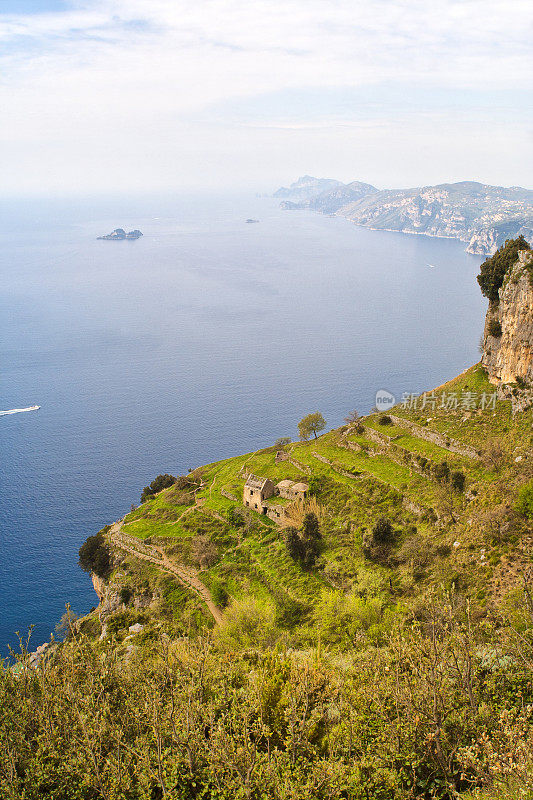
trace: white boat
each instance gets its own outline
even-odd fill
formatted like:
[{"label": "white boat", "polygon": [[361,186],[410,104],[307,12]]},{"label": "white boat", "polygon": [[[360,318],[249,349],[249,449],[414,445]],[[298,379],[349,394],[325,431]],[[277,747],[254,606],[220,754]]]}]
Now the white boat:
[{"label": "white boat", "polygon": [[0,411],[0,415],[9,415],[11,414],[27,412],[37,410],[41,408],[39,405],[34,405],[29,407],[17,409],[13,409],[2,411]]}]

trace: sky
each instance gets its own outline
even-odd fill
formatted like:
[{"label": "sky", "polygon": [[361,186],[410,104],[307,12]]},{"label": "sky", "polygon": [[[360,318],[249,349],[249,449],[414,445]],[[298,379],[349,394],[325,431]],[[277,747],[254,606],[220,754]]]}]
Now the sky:
[{"label": "sky", "polygon": [[154,0],[0,0],[0,169],[4,197],[32,195],[57,196],[103,193],[251,190],[267,193],[305,174],[369,182],[381,188],[414,186],[459,180],[474,180],[501,185],[533,186],[532,17],[530,0]]}]

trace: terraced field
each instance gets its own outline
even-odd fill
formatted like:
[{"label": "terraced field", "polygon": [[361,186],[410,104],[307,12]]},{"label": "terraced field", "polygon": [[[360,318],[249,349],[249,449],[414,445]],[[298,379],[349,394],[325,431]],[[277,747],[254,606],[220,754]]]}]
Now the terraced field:
[{"label": "terraced field", "polygon": [[[467,532],[469,507],[485,503],[484,497],[497,498],[498,471],[488,466],[479,454],[487,441],[499,435],[516,442],[516,452],[531,448],[531,412],[521,415],[519,421],[513,420],[509,401],[498,401],[494,407],[472,411],[435,409],[428,418],[427,410],[396,407],[390,413],[398,419],[398,424],[388,424],[381,414],[372,414],[361,420],[361,425],[336,429],[308,442],[295,442],[285,447],[287,458],[278,464],[274,447],[203,466],[180,479],[182,484],[163,491],[124,517],[124,532],[168,549],[184,564],[195,565],[195,548],[198,537],[207,537],[217,547],[217,562],[199,572],[207,587],[222,589],[230,601],[251,595],[283,607],[288,601],[308,608],[331,581],[330,576],[340,564],[351,581],[360,580],[368,569],[362,546],[365,531],[383,516],[390,519],[398,532],[398,547],[414,531],[446,550],[455,539]],[[281,528],[265,516],[242,506],[242,496],[246,475],[251,472],[271,479],[276,483],[284,479],[308,482],[321,511],[321,529],[324,542],[321,571],[305,572],[288,556]],[[478,365],[441,388],[447,392],[490,392],[494,391]],[[446,492],[434,472],[444,461],[452,472],[465,475],[465,492]],[[433,433],[442,434],[444,444],[474,446],[472,457],[429,441]],[[242,524],[236,526],[231,509],[242,512]],[[402,425],[401,419],[417,424],[416,433]],[[401,578],[388,576],[390,586]]]}]

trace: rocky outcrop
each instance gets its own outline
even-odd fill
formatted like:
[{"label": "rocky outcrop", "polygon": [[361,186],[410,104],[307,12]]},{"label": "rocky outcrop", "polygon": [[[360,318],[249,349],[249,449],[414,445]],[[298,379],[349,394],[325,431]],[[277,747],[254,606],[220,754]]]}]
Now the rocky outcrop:
[{"label": "rocky outcrop", "polygon": [[487,313],[484,332],[482,364],[487,370],[490,382],[497,385],[517,382],[522,385],[533,384],[533,251],[521,250],[518,255],[518,260],[506,275],[503,284],[500,289],[498,302],[491,302]]},{"label": "rocky outcrop", "polygon": [[99,600],[98,612],[102,615],[107,616],[117,611],[123,607],[123,603],[121,599],[118,591],[101,578],[94,573],[91,574],[93,586]]},{"label": "rocky outcrop", "polygon": [[137,239],[143,236],[142,232],[137,229],[127,232],[123,228],[118,228],[113,231],[109,234],[98,237],[96,239],[103,240],[111,240],[115,241],[122,240],[132,240]]}]

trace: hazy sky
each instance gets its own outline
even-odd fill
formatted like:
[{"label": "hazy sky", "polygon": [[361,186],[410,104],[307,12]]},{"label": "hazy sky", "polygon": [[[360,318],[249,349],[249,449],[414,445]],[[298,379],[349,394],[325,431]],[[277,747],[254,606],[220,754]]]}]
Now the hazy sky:
[{"label": "hazy sky", "polygon": [[81,0],[0,0],[0,169],[4,196],[32,193],[46,194],[245,187],[268,191],[305,173],[348,180],[359,179],[381,186],[408,186],[463,179],[531,187],[533,183],[532,23],[530,0]]}]

